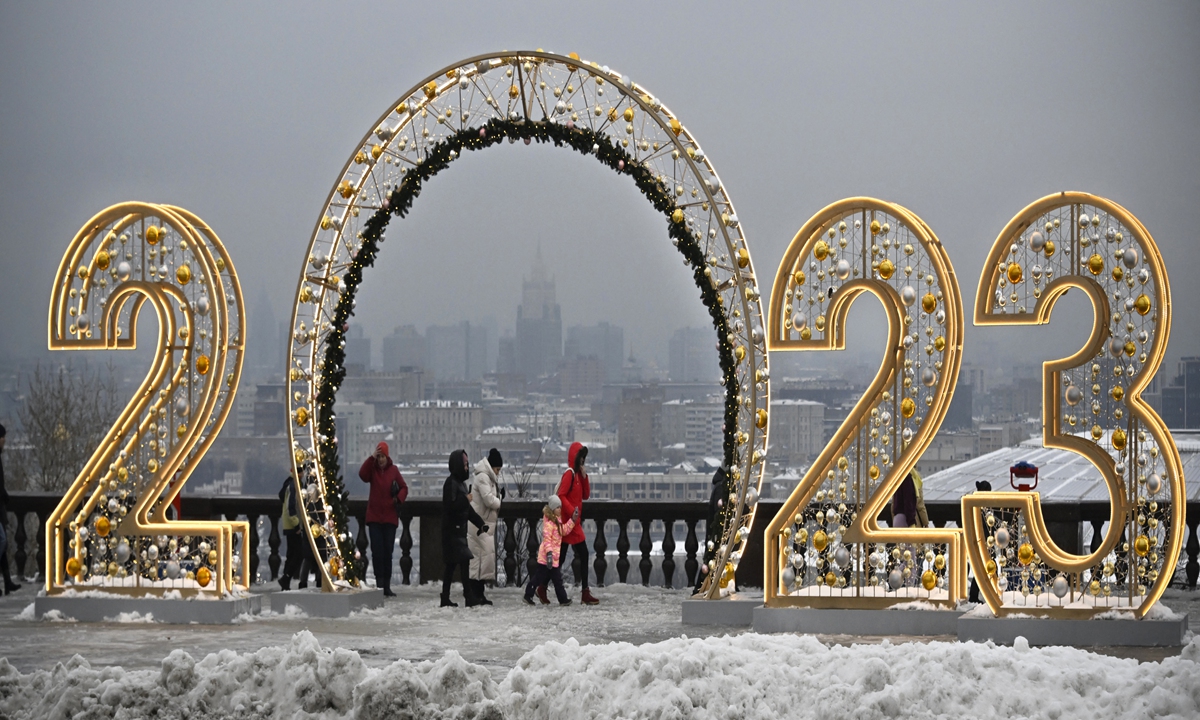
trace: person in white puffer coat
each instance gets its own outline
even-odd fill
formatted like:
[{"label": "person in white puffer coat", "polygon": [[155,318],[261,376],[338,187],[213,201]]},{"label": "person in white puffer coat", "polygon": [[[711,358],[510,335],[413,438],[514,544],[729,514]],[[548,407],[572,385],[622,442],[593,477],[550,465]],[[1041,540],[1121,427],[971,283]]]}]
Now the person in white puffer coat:
[{"label": "person in white puffer coat", "polygon": [[474,587],[475,594],[482,604],[491,605],[491,601],[484,596],[485,582],[495,581],[496,571],[495,530],[504,493],[500,486],[499,477],[503,464],[502,455],[493,447],[486,457],[475,464],[470,499],[470,503],[489,529],[485,533],[468,535],[468,543],[473,557],[469,562],[469,577]]}]

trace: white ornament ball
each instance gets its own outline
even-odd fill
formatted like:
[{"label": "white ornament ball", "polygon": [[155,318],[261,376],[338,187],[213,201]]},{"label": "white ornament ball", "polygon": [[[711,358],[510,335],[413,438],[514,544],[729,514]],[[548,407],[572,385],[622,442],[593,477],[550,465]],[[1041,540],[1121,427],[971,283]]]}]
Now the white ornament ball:
[{"label": "white ornament ball", "polygon": [[888,584],[891,589],[895,590],[901,587],[903,579],[900,570],[892,570],[888,576]]},{"label": "white ornament ball", "polygon": [[180,575],[180,566],[178,562],[174,561],[169,561],[166,565],[165,571],[168,578],[171,579],[178,579]]},{"label": "white ornament ball", "polygon": [[1035,252],[1041,252],[1045,246],[1045,238],[1040,231],[1034,231],[1029,238],[1029,247]]},{"label": "white ornament ball", "polygon": [[125,563],[129,559],[131,551],[130,547],[127,541],[122,540],[117,546],[115,554],[118,562],[121,563]]},{"label": "white ornament ball", "polygon": [[995,542],[998,547],[1002,548],[1007,547],[1010,541],[1010,535],[1008,529],[1004,527],[1000,527],[995,534]]},{"label": "white ornament ball", "polygon": [[789,589],[795,582],[795,573],[791,568],[785,567],[781,573],[781,580],[784,587]]},{"label": "white ornament ball", "polygon": [[1160,475],[1155,473],[1148,478],[1147,485],[1147,491],[1152,495],[1158,494],[1162,488],[1162,479]]},{"label": "white ornament ball", "polygon": [[1052,591],[1055,596],[1062,599],[1069,591],[1069,584],[1065,575],[1059,574],[1054,580],[1052,586]]},{"label": "white ornament ball", "polygon": [[840,546],[835,552],[834,557],[835,561],[840,568],[844,569],[849,566],[850,558],[849,550],[844,546]]},{"label": "white ornament ball", "polygon": [[123,261],[117,265],[117,274],[120,281],[127,281],[131,277],[132,269],[131,265],[128,261]]},{"label": "white ornament ball", "polygon": [[842,259],[836,263],[835,273],[840,280],[845,280],[850,276],[851,268],[849,261]]},{"label": "white ornament ball", "polygon": [[907,285],[900,290],[900,296],[901,300],[905,306],[911,306],[915,303],[917,296],[916,289]]}]

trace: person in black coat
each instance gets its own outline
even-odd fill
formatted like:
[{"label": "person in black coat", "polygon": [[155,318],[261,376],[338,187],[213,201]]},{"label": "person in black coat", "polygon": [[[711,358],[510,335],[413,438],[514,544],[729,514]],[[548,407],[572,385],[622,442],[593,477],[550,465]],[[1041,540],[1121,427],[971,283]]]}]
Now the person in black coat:
[{"label": "person in black coat", "polygon": [[[10,594],[20,589],[21,585],[13,582],[11,578],[10,569],[7,554],[7,534],[6,530],[8,493],[5,486],[2,459],[2,451],[6,442],[6,429],[0,424],[0,570],[3,578],[4,594]],[[18,514],[18,523],[22,520]]]},{"label": "person in black coat", "polygon": [[470,476],[469,462],[466,450],[458,449],[449,456],[450,476],[446,479],[443,489],[442,542],[444,569],[440,607],[458,607],[457,603],[450,600],[450,589],[454,570],[459,567],[464,591],[464,598],[468,608],[481,604],[474,594],[469,578],[469,561],[473,556],[467,544],[468,522],[475,525],[478,533],[486,532],[489,528],[470,504],[470,496],[466,482]]},{"label": "person in black coat", "polygon": [[286,557],[282,574],[279,579],[279,584],[284,591],[290,590],[291,580],[295,577],[299,578],[298,588],[303,589],[307,588],[309,575],[314,564],[312,551],[307,534],[304,530],[296,494],[297,483],[290,474],[282,484],[279,494],[282,509],[280,523],[283,529],[286,542]]},{"label": "person in black coat", "polygon": [[[709,535],[708,528],[715,528],[718,512],[720,511],[723,499],[728,495],[728,475],[725,465],[721,465],[715,472],[711,482],[712,486],[709,503],[708,519],[706,523],[706,548],[708,539],[719,543],[719,537]],[[705,573],[697,573],[693,593],[699,593],[705,578]]]}]

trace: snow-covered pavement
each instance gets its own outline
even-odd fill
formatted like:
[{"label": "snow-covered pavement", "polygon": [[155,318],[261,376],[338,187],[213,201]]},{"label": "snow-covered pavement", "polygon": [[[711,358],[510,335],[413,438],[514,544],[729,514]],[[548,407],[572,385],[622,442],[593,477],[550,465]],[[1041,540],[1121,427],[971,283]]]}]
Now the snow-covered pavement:
[{"label": "snow-covered pavement", "polygon": [[[0,717],[291,717],[311,712],[321,717],[476,717],[480,718],[673,717],[1043,717],[1047,718],[1200,717],[1200,640],[1181,649],[1128,651],[1129,658],[1069,648],[1000,647],[931,640],[759,635],[735,628],[705,628],[680,624],[682,592],[632,586],[604,587],[600,607],[527,607],[515,589],[490,591],[495,607],[468,610],[436,608],[436,587],[405,588],[383,608],[332,621],[276,612],[230,627],[160,625],[142,622],[84,624],[22,620],[32,592],[0,601]],[[1166,602],[1177,611],[1195,610],[1196,594],[1173,593]]]}]

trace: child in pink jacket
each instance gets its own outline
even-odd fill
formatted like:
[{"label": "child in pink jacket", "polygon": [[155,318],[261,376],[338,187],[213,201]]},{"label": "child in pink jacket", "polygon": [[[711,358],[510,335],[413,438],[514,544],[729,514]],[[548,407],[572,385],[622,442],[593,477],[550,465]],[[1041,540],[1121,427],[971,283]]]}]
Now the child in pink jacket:
[{"label": "child in pink jacket", "polygon": [[[568,598],[563,582],[560,566],[561,560],[560,549],[562,545],[562,538],[571,532],[575,524],[574,519],[561,520],[562,501],[557,495],[552,495],[543,510],[542,540],[538,552],[538,565],[530,577],[525,590],[524,602],[530,605],[534,604],[533,598],[535,589],[549,580],[553,582],[556,595],[560,605],[569,605],[573,602]],[[574,518],[578,517],[580,511],[576,508]]]}]

